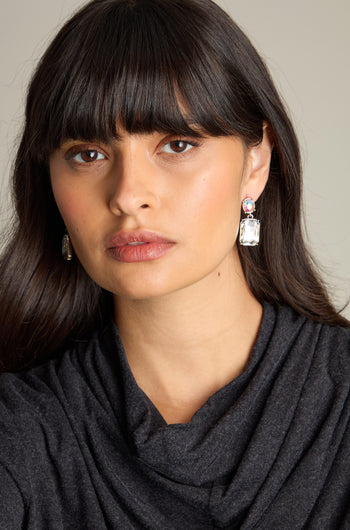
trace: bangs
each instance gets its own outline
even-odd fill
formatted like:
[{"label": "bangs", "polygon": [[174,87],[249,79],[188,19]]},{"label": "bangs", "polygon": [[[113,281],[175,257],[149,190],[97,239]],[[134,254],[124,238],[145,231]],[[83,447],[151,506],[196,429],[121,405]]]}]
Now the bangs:
[{"label": "bangs", "polygon": [[165,0],[107,1],[93,2],[76,15],[54,40],[42,62],[42,71],[50,72],[50,78],[40,80],[40,66],[36,80],[45,86],[46,104],[41,100],[40,114],[32,104],[32,116],[36,111],[37,129],[36,145],[42,156],[46,156],[68,139],[98,140],[104,143],[118,137],[117,127],[121,126],[130,133],[145,133],[157,131],[194,136],[205,134],[216,136],[237,134],[246,137],[249,132],[246,125],[253,117],[256,124],[256,108],[252,113],[249,104],[241,99],[242,88],[237,76],[234,84],[222,64],[222,50],[216,50],[215,28],[206,28],[205,38],[199,20],[198,4],[191,17],[189,3],[184,10],[180,1]]}]

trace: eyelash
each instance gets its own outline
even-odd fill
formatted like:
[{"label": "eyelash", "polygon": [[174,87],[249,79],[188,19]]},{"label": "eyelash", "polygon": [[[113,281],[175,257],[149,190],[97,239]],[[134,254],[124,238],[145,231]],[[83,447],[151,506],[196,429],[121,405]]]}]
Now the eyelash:
[{"label": "eyelash", "polygon": [[[188,151],[192,149],[194,147],[199,147],[199,142],[193,141],[194,140],[189,141],[185,139],[177,138],[178,139],[171,140],[166,143],[162,146],[161,151],[166,153],[169,154],[174,154],[179,155],[184,154]],[[170,144],[174,144],[175,143],[181,143],[186,144],[186,148],[182,151],[180,151],[176,152],[175,150],[171,149],[169,152],[164,149],[166,146],[170,146]]]},{"label": "eyelash", "polygon": [[[89,148],[82,149],[81,147],[75,146],[69,150],[65,157],[67,161],[72,161],[78,164],[86,165],[106,159],[107,157],[105,154],[97,149]],[[167,142],[161,147],[160,152],[170,155],[175,155],[179,156],[184,155],[194,147],[199,147],[201,143],[191,139],[191,141],[185,139],[179,138],[175,138]],[[168,151],[164,149],[174,143],[181,143],[186,144],[185,149],[181,151],[176,151],[170,147]],[[93,158],[90,160],[83,160],[81,155],[85,154],[90,153],[94,154],[98,158]],[[80,156],[80,160],[76,159]]]},{"label": "eyelash", "polygon": [[[106,159],[106,156],[100,151],[96,149],[92,149],[86,148],[87,149],[75,148],[71,148],[73,149],[69,150],[66,156],[66,160],[72,160],[80,164],[87,164],[98,161],[104,159]],[[90,160],[83,160],[81,155],[84,153],[92,153],[96,154],[98,158]],[[76,157],[77,157],[80,156],[81,160],[77,160]]]}]

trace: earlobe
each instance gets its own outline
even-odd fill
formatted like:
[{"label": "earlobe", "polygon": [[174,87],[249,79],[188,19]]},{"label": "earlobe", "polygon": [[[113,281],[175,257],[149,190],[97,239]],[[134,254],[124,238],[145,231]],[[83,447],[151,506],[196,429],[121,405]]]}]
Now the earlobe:
[{"label": "earlobe", "polygon": [[246,169],[242,189],[242,200],[247,197],[252,198],[256,202],[264,189],[268,179],[270,167],[271,157],[273,146],[272,136],[270,128],[268,124],[264,121],[263,128],[263,137],[261,142],[257,145],[249,148],[247,155]]}]

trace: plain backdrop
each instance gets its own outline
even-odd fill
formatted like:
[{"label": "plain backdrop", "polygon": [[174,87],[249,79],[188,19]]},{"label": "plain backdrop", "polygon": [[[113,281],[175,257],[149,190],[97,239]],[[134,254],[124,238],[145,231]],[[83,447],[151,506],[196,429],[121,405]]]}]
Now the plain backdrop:
[{"label": "plain backdrop", "polygon": [[[347,303],[350,293],[350,243],[348,214],[350,195],[349,129],[350,113],[348,100],[350,93],[349,53],[350,49],[350,0],[296,0],[289,2],[280,0],[219,0],[219,4],[227,10],[248,35],[266,62],[289,110],[300,140],[304,167],[304,208],[308,238],[313,252],[321,266],[337,308]],[[13,0],[2,4],[0,24],[0,46],[1,52],[0,75],[0,230],[6,228],[11,212],[8,188],[8,178],[22,122],[26,87],[34,66],[56,31],[72,12],[84,3],[79,0]],[[350,306],[343,313],[350,319]]]}]

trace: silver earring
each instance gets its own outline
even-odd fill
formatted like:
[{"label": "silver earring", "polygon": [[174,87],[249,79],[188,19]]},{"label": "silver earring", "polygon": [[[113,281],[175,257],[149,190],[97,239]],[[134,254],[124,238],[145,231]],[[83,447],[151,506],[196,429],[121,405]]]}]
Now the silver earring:
[{"label": "silver earring", "polygon": [[247,214],[246,218],[241,220],[240,224],[240,228],[239,241],[242,246],[254,246],[258,245],[259,241],[260,233],[260,222],[252,216],[255,209],[255,202],[251,198],[247,198],[242,201],[242,207],[243,211]]},{"label": "silver earring", "polygon": [[63,259],[67,261],[71,261],[73,256],[73,251],[72,246],[69,235],[66,232],[63,236],[62,241],[62,253]]}]

